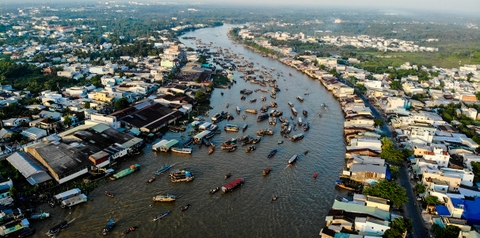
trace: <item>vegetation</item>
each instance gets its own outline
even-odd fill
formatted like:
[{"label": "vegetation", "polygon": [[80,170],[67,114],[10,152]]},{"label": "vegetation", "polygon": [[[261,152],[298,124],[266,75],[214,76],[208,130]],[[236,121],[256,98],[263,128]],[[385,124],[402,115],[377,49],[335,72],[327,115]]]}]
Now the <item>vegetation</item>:
[{"label": "vegetation", "polygon": [[[476,134],[475,130],[473,130],[467,127],[469,125],[475,125],[480,126],[480,122],[478,121],[473,120],[470,118],[462,114],[463,115],[457,115],[457,114],[456,110],[460,108],[462,106],[459,104],[450,103],[449,105],[445,106],[442,105],[438,107],[439,111],[439,115],[441,115],[443,119],[449,123],[450,123],[454,120],[458,120],[461,124],[455,127],[474,141],[479,144],[480,144],[480,136]],[[478,110],[480,110],[480,105],[468,105]]]},{"label": "vegetation", "polygon": [[121,110],[126,108],[129,107],[129,102],[127,98],[121,98],[116,101],[115,101],[114,105],[114,109],[117,110]]},{"label": "vegetation", "polygon": [[391,224],[391,228],[386,231],[385,232],[383,236],[385,238],[394,238],[403,237],[404,232],[412,232],[413,230],[412,222],[410,219],[402,218],[404,217],[400,217],[394,219]]},{"label": "vegetation", "polygon": [[434,234],[436,238],[458,238],[461,230],[459,227],[451,225],[448,225],[444,228],[443,228],[436,224],[433,224],[432,227]]},{"label": "vegetation", "polygon": [[393,142],[388,137],[384,137],[381,139],[382,143],[382,152],[380,153],[380,157],[385,159],[386,160],[391,163],[398,163],[402,162],[412,154],[412,151],[404,149],[405,150],[400,150],[395,148]]},{"label": "vegetation", "polygon": [[415,190],[418,194],[422,194],[425,193],[426,189],[425,185],[421,184],[416,184],[415,186]]},{"label": "vegetation", "polygon": [[480,182],[480,162],[471,162],[472,170],[474,174],[474,182]]},{"label": "vegetation", "polygon": [[376,118],[375,120],[374,118],[374,123],[376,127],[380,127],[384,125],[382,124],[384,124],[382,119]]},{"label": "vegetation", "polygon": [[434,206],[440,204],[440,202],[438,198],[439,197],[433,196],[427,196],[425,199],[426,204],[429,206]]},{"label": "vegetation", "polygon": [[200,90],[199,90],[197,91],[196,91],[195,95],[195,99],[200,102],[205,102],[203,101],[207,100],[206,96],[204,92]]},{"label": "vegetation", "polygon": [[397,183],[385,180],[378,183],[371,187],[366,187],[364,190],[364,194],[367,195],[374,196],[390,200],[393,204],[394,205],[398,207],[406,203],[407,199],[406,190],[398,185]]}]

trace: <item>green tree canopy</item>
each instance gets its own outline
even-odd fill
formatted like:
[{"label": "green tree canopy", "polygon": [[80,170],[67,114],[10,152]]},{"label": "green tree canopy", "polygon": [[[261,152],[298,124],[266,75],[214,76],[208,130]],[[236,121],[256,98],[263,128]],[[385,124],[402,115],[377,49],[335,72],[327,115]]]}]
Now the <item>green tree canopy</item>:
[{"label": "green tree canopy", "polygon": [[425,192],[426,190],[425,185],[421,184],[416,184],[415,189],[418,194],[421,194]]},{"label": "green tree canopy", "polygon": [[400,206],[406,203],[407,202],[407,198],[406,191],[403,187],[400,187],[397,183],[384,180],[370,187],[366,187],[364,190],[364,194],[367,195],[374,196],[390,200],[395,206]]},{"label": "green tree canopy", "polygon": [[121,110],[125,108],[129,107],[129,102],[127,98],[121,98],[117,100],[114,105],[115,110]]},{"label": "green tree canopy", "polygon": [[426,201],[427,205],[432,206],[440,204],[438,197],[434,196],[427,196],[425,199],[425,203]]},{"label": "green tree canopy", "polygon": [[433,224],[432,228],[435,236],[437,238],[458,238],[461,229],[459,227],[450,225],[447,225],[446,228],[443,228],[436,224]]},{"label": "green tree canopy", "polygon": [[383,236],[385,238],[392,238],[403,237],[403,235],[406,231],[409,232],[413,231],[412,221],[410,219],[402,218],[404,217],[400,217],[394,219],[391,224],[391,228],[386,231],[385,232]]}]

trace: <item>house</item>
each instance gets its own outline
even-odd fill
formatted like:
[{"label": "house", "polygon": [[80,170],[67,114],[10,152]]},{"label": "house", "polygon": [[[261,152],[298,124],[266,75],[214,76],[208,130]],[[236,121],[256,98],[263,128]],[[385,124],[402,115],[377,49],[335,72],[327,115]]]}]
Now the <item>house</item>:
[{"label": "house", "polygon": [[97,123],[102,123],[107,125],[111,127],[116,129],[120,128],[120,123],[115,116],[108,115],[104,115],[95,113],[90,115],[90,121]]},{"label": "house", "polygon": [[22,135],[30,139],[30,140],[34,140],[34,141],[44,137],[47,136],[47,131],[39,128],[33,127],[31,127],[21,132]]},{"label": "house", "polygon": [[37,115],[41,118],[50,118],[54,120],[61,120],[62,116],[62,113],[57,112],[53,111],[54,112],[50,111],[46,111],[44,110],[42,111]]},{"label": "house", "polygon": [[9,118],[11,119],[3,120],[2,121],[4,127],[19,127],[23,125],[28,125],[28,122],[30,122],[30,119],[28,118]]},{"label": "house", "polygon": [[377,236],[382,236],[386,230],[390,229],[389,225],[389,221],[388,221],[377,219],[370,217],[356,217],[354,222],[355,226],[355,230],[364,234],[372,235]]},{"label": "house", "polygon": [[370,184],[376,182],[386,179],[386,167],[384,166],[373,165],[357,164],[353,164],[350,168],[349,172],[350,178],[351,179],[359,182],[366,183]]}]

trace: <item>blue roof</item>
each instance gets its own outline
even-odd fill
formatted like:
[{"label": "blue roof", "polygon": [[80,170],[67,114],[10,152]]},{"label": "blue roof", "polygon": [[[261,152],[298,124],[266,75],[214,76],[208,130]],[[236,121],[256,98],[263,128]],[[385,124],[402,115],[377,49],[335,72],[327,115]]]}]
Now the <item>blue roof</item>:
[{"label": "blue roof", "polygon": [[455,198],[450,198],[454,207],[458,208],[460,204],[461,205],[464,205],[464,203],[463,199]]},{"label": "blue roof", "polygon": [[447,207],[443,205],[439,205],[435,206],[437,212],[439,216],[451,216],[451,215]]},{"label": "blue roof", "polygon": [[467,221],[468,224],[473,225],[480,225],[480,198],[477,197],[473,200],[464,200],[465,206],[464,212],[463,215]]}]

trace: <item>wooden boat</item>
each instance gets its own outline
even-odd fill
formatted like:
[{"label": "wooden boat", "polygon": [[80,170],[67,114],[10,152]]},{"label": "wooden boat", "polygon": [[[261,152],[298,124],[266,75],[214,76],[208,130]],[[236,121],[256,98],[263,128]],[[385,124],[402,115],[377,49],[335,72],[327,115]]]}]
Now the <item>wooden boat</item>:
[{"label": "wooden boat", "polygon": [[215,187],[217,188],[214,188],[210,190],[210,194],[213,194],[220,190],[219,187]]},{"label": "wooden boat", "polygon": [[61,223],[49,229],[46,233],[47,236],[54,236],[60,232],[61,230],[67,228],[69,225],[70,224],[66,221],[62,221]]},{"label": "wooden boat", "polygon": [[158,215],[155,217],[154,217],[153,221],[156,221],[163,218],[169,214],[170,212],[171,211],[167,211],[163,213],[159,215]]},{"label": "wooden boat", "polygon": [[308,112],[305,110],[303,110],[302,113],[306,118],[308,116]]},{"label": "wooden boat", "polygon": [[295,98],[301,102],[305,101],[304,100],[302,97],[298,96]]},{"label": "wooden boat", "polygon": [[107,197],[114,198],[114,194],[108,191],[105,191],[105,194]]},{"label": "wooden boat", "polygon": [[303,122],[301,117],[298,117],[298,126],[302,126]]},{"label": "wooden boat", "polygon": [[278,197],[276,194],[274,197],[273,195],[271,202],[272,200],[272,202],[277,200],[278,198]]},{"label": "wooden boat", "polygon": [[268,168],[264,169],[262,173],[264,177],[265,176],[267,175],[273,170],[271,168]]},{"label": "wooden boat", "polygon": [[310,126],[309,127],[309,123],[306,123],[303,127],[303,131],[305,132],[309,130]]},{"label": "wooden boat", "polygon": [[339,188],[345,189],[350,191],[354,191],[357,189],[349,187],[348,187],[342,182],[344,181],[338,180],[336,182],[336,186],[341,187]]},{"label": "wooden boat", "polygon": [[225,180],[231,177],[232,175],[233,174],[229,173],[225,175]]},{"label": "wooden boat", "polygon": [[245,151],[247,152],[245,153],[248,153],[257,149],[256,148],[255,146],[250,146],[248,147],[247,147]]},{"label": "wooden boat", "polygon": [[307,155],[309,151],[307,149],[305,152],[304,150],[304,155]]},{"label": "wooden boat", "polygon": [[190,204],[188,204],[186,205],[181,207],[181,210],[182,212],[187,210],[190,206]]},{"label": "wooden boat", "polygon": [[236,113],[239,114],[240,114],[241,111],[239,106],[237,106],[236,109]]},{"label": "wooden boat", "polygon": [[290,107],[294,107],[294,104],[290,102],[288,102],[288,104]]},{"label": "wooden boat", "polygon": [[211,147],[208,152],[208,155],[212,154],[214,151],[214,149],[215,148]]},{"label": "wooden boat", "polygon": [[181,148],[177,147],[172,147],[171,150],[172,152],[186,154],[191,154],[192,152],[192,148],[190,145],[189,147],[185,147]]},{"label": "wooden boat", "polygon": [[236,151],[237,147],[238,146],[234,146],[226,151],[231,152],[232,152]]},{"label": "wooden boat", "polygon": [[194,180],[194,176],[192,175],[190,171],[184,170],[180,170],[175,172],[170,173],[169,177],[170,177],[171,182],[188,182]]},{"label": "wooden boat", "polygon": [[173,202],[177,199],[176,198],[174,195],[168,194],[166,195],[158,195],[154,197],[153,196],[153,201],[156,202]]},{"label": "wooden boat", "polygon": [[253,109],[246,109],[245,112],[247,113],[256,114],[259,112],[257,110]]},{"label": "wooden boat", "polygon": [[238,132],[239,130],[238,126],[236,125],[231,124],[227,124],[224,126],[224,130],[228,132]]},{"label": "wooden boat", "polygon": [[297,116],[298,114],[298,113],[294,107],[292,107],[291,110],[294,116]]},{"label": "wooden boat", "polygon": [[225,193],[231,191],[235,188],[239,186],[244,183],[244,179],[243,178],[239,178],[221,187],[223,193]]},{"label": "wooden boat", "polygon": [[292,136],[291,140],[293,141],[300,140],[304,138],[304,135],[302,134],[299,134]]},{"label": "wooden boat", "polygon": [[131,165],[130,167],[119,172],[110,177],[110,180],[114,180],[122,178],[136,171],[140,168],[140,165],[138,164],[133,164],[135,165]]},{"label": "wooden boat", "polygon": [[226,103],[226,108],[230,107],[229,106],[229,103]]},{"label": "wooden boat", "polygon": [[127,234],[128,234],[133,231],[134,231],[139,227],[137,226],[133,226],[135,227],[131,227],[127,229],[122,233]]},{"label": "wooden boat", "polygon": [[164,172],[168,170],[173,166],[171,165],[167,165],[163,167],[162,167],[155,172],[155,175],[159,175]]},{"label": "wooden boat", "polygon": [[254,144],[258,144],[261,140],[261,137],[259,136],[255,137],[257,138],[252,139],[252,143]]},{"label": "wooden boat", "polygon": [[103,229],[102,232],[103,235],[107,235],[113,228],[115,224],[115,222],[112,218]]},{"label": "wooden boat", "polygon": [[318,176],[318,172],[315,172],[313,176],[315,178],[319,177]]},{"label": "wooden boat", "polygon": [[270,152],[267,156],[269,158],[273,157],[276,153],[277,151],[277,149],[274,149],[271,151]]},{"label": "wooden boat", "polygon": [[252,99],[251,98],[250,103],[254,103],[258,100],[256,99]]},{"label": "wooden boat", "polygon": [[248,124],[244,124],[244,126],[242,128],[242,132],[245,132],[248,127]]},{"label": "wooden boat", "polygon": [[149,183],[153,183],[151,182],[155,181],[156,177],[154,176],[153,176],[146,182]]},{"label": "wooden boat", "polygon": [[284,141],[282,140],[283,141],[279,141],[276,143],[280,145],[281,143],[282,145]]},{"label": "wooden boat", "polygon": [[294,155],[289,159],[288,163],[289,165],[293,165],[293,163],[295,163],[298,158],[298,155]]},{"label": "wooden boat", "polygon": [[245,120],[246,119],[245,115],[242,115],[242,119]]}]

